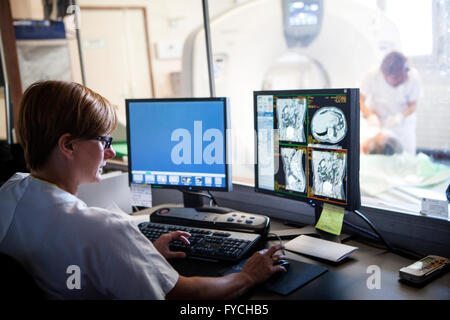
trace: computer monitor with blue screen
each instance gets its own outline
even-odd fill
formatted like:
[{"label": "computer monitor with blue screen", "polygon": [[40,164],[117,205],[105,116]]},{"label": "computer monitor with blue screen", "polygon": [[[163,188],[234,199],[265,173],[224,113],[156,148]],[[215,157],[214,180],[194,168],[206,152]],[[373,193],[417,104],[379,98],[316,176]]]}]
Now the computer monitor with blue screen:
[{"label": "computer monitor with blue screen", "polygon": [[263,91],[254,92],[254,117],[257,140],[255,174],[255,191],[316,204],[328,203],[344,207],[348,210],[357,210],[360,206],[359,169],[359,89],[312,89],[306,90]]},{"label": "computer monitor with blue screen", "polygon": [[231,167],[229,163],[229,140],[227,136],[227,130],[229,126],[229,117],[228,102],[226,98],[179,98],[175,99],[126,99],[128,150],[129,182],[136,184],[149,184],[157,188],[174,188],[185,192],[185,206],[198,206],[199,200],[189,196],[201,190],[216,191],[228,191],[232,190],[231,177]]}]

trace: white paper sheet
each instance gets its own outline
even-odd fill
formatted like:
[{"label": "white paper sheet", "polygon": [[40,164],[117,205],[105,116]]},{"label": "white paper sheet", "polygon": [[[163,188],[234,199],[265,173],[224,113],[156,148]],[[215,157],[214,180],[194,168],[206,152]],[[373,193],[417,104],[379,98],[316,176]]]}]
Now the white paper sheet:
[{"label": "white paper sheet", "polygon": [[353,252],[359,248],[334,242],[315,238],[304,235],[300,235],[292,240],[285,244],[285,248],[290,251],[316,257],[334,262],[338,262],[345,258]]},{"label": "white paper sheet", "polygon": [[140,184],[136,184],[132,183],[131,185],[131,189],[133,205],[137,206],[148,207],[152,207],[152,198],[151,185]]}]

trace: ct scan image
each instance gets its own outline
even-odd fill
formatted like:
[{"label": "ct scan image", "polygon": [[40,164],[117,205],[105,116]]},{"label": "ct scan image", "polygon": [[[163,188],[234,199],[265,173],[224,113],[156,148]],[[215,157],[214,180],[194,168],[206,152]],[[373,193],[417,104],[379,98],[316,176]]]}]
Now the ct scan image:
[{"label": "ct scan image", "polygon": [[344,139],[347,133],[347,125],[344,114],[342,110],[336,107],[323,107],[314,113],[311,122],[311,132],[313,137],[319,141],[328,143],[335,144],[339,142]]},{"label": "ct scan image", "polygon": [[313,178],[313,189],[314,195],[327,197],[341,200],[345,200],[344,183],[344,179],[346,172],[346,154],[341,152],[325,151],[321,151],[313,150],[311,158],[312,162]]},{"label": "ct scan image", "polygon": [[281,154],[285,176],[286,186],[286,190],[290,190],[304,193],[306,188],[306,176],[303,168],[302,159],[305,151],[301,149],[285,148],[281,148]]},{"label": "ct scan image", "polygon": [[298,99],[300,98],[290,98],[286,99],[277,99],[277,116],[279,135],[279,139],[283,141],[302,142],[306,142],[304,131],[304,123],[306,112],[306,98]]}]

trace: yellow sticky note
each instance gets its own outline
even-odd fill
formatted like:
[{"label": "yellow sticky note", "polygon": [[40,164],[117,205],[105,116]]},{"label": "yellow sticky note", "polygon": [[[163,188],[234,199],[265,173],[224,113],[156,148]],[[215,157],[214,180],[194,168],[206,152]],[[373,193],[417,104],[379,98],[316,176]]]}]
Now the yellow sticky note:
[{"label": "yellow sticky note", "polygon": [[341,233],[344,215],[344,208],[324,203],[322,212],[320,217],[315,227],[326,232],[331,233],[336,235],[340,235]]}]

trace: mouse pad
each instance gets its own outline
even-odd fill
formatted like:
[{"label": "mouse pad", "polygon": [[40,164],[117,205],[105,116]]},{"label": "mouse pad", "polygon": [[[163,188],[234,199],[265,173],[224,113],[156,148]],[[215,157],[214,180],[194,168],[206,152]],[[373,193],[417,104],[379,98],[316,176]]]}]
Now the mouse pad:
[{"label": "mouse pad", "polygon": [[[264,289],[282,295],[288,295],[324,273],[328,270],[327,268],[294,260],[289,260],[290,265],[287,272],[280,272],[275,274],[260,286]],[[246,259],[225,272],[224,275],[237,272],[241,270],[246,261]]]}]

